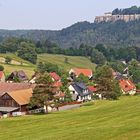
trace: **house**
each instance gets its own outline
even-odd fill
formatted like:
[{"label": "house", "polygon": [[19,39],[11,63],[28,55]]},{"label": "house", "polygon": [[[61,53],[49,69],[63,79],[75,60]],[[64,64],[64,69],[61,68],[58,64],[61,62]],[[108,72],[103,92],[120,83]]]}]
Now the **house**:
[{"label": "house", "polygon": [[88,77],[90,80],[92,78],[93,74],[91,69],[84,69],[78,68],[74,68],[69,71],[69,75],[73,78],[73,76],[74,76],[78,77],[80,74],[84,74],[83,75]]},{"label": "house", "polygon": [[4,114],[9,113],[11,115],[16,112],[19,113],[23,112],[26,113],[28,111],[27,106],[29,103],[30,99],[32,96],[33,91],[31,87],[30,89],[25,89],[13,91],[5,92],[0,98],[0,110],[1,114]]},{"label": "house", "polygon": [[102,99],[102,95],[98,93],[97,92],[97,86],[88,86],[88,88],[89,92],[93,95],[95,95],[94,98],[95,99]]},{"label": "house", "polygon": [[69,89],[72,96],[72,98],[74,101],[78,101],[79,102],[84,101],[91,100],[91,94],[88,89],[84,83],[80,83],[76,82],[78,83],[74,83],[69,86]]},{"label": "house", "polygon": [[55,82],[54,82],[53,86],[57,88],[60,88],[62,86],[62,82],[57,82],[59,81]]},{"label": "house", "polygon": [[42,75],[38,72],[35,72],[31,79],[30,78],[29,83],[34,84],[35,84],[37,78],[38,78]]},{"label": "house", "polygon": [[57,91],[55,95],[54,96],[54,97],[59,98],[60,101],[64,101],[65,95],[66,94],[61,91]]},{"label": "house", "polygon": [[48,74],[51,76],[51,77],[53,81],[59,81],[60,83],[61,79],[60,76],[56,73],[54,72],[52,72]]},{"label": "house", "polygon": [[97,87],[95,86],[89,86],[87,87],[88,89],[91,93],[95,93],[97,91]]},{"label": "house", "polygon": [[3,71],[0,71],[0,82],[5,82],[5,75]]},{"label": "house", "polygon": [[136,87],[134,83],[128,79],[121,79],[120,81],[119,79],[119,84],[121,89],[123,93],[123,94],[127,94],[134,95],[136,92]]},{"label": "house", "polygon": [[123,73],[122,75],[120,72],[113,71],[112,69],[112,74],[114,79],[119,80],[124,79]]},{"label": "house", "polygon": [[[54,82],[60,82],[61,80],[60,76],[54,72],[49,73],[50,76]],[[36,72],[32,77],[32,78],[29,82],[33,84],[34,84],[36,79],[40,77],[40,73],[38,73]]]},{"label": "house", "polygon": [[25,83],[6,83],[2,82],[1,84],[0,82],[0,96],[2,96],[5,92],[9,92],[19,90],[28,89],[32,88],[33,90],[35,88],[35,84]]},{"label": "house", "polygon": [[22,70],[18,71],[15,71],[10,74],[6,80],[6,81],[11,83],[14,82],[28,82],[28,78],[24,71]]}]

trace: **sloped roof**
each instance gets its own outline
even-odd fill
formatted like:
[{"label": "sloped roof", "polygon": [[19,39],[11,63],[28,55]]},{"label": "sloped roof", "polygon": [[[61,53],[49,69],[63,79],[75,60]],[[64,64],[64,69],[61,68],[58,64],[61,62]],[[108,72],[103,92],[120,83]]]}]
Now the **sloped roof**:
[{"label": "sloped roof", "polygon": [[0,71],[0,80],[4,74],[3,71]]},{"label": "sloped roof", "polygon": [[92,75],[93,74],[91,69],[86,69],[76,68],[71,69],[73,70],[77,77],[78,76],[81,74],[85,75],[86,76],[91,77]]},{"label": "sloped roof", "polygon": [[15,76],[16,77],[17,76],[21,81],[25,81],[29,79],[28,78],[24,71],[22,70],[18,71],[16,71],[12,72],[8,78],[6,79],[9,80],[13,80]]},{"label": "sloped roof", "polygon": [[85,93],[82,91],[87,90],[88,90],[88,89],[84,83],[82,83],[76,82],[78,83],[73,83],[72,85],[73,87],[77,92],[80,96],[84,96],[89,94],[89,92]]},{"label": "sloped roof", "polygon": [[58,97],[64,97],[65,95],[65,93],[61,92],[60,92],[55,95],[53,96]]},{"label": "sloped roof", "polygon": [[60,76],[56,73],[54,72],[49,73],[50,76],[56,81],[57,81],[61,80]]},{"label": "sloped roof", "polygon": [[121,88],[124,92],[126,92],[136,89],[136,87],[134,83],[131,83],[133,82],[128,79],[123,79],[119,81],[119,84]]},{"label": "sloped roof", "polygon": [[29,103],[30,99],[32,96],[33,91],[30,87],[30,89],[18,90],[10,92],[7,92],[7,94],[13,98],[19,105],[25,105]]},{"label": "sloped roof", "polygon": [[62,82],[57,82],[59,81],[55,82],[54,82],[53,86],[58,88],[62,86]]},{"label": "sloped roof", "polygon": [[35,85],[36,84],[24,83],[0,83],[0,96],[4,94],[6,92],[18,90],[29,89],[30,88],[34,89]]},{"label": "sloped roof", "polygon": [[88,86],[88,90],[92,92],[96,92],[97,90],[96,86]]}]

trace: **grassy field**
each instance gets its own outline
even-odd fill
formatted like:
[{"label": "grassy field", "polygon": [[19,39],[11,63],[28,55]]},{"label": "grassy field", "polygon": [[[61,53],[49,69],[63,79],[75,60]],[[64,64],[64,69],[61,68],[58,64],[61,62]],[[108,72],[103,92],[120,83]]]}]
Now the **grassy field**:
[{"label": "grassy field", "polygon": [[[60,55],[44,54],[40,54],[42,55],[38,55],[38,61],[47,62],[48,62],[59,65],[61,67],[67,70],[71,70],[70,69],[75,67],[82,68],[89,68],[94,70],[95,68],[95,64],[91,63],[91,62],[88,58],[84,57],[76,56],[70,56]],[[68,59],[68,63],[67,64],[63,61],[65,61],[65,57],[69,58]]]},{"label": "grassy field", "polygon": [[[34,73],[34,69],[36,69],[36,66],[27,61],[24,60],[18,57],[14,54],[9,53],[7,54],[0,54],[0,58],[1,58],[0,64],[4,66],[4,70],[6,75],[10,74],[11,72],[20,70],[24,70],[28,77],[31,78],[31,77]],[[6,56],[10,56],[8,57],[12,58],[12,64],[6,64],[3,62],[2,61]],[[22,65],[21,63],[22,61]]]},{"label": "grassy field", "polygon": [[[60,67],[66,69],[64,70],[69,70],[74,67],[83,68],[90,68],[94,70],[95,68],[95,64],[91,63],[89,59],[84,57],[72,56],[57,55],[47,54],[40,54],[42,55],[38,55],[38,62],[42,61],[43,62],[49,62],[53,64],[57,64]],[[36,68],[36,66],[18,57],[14,54],[9,53],[7,54],[0,54],[0,64],[1,64],[5,67],[5,71],[6,75],[10,74],[13,71],[18,70],[16,71],[20,70],[24,70],[26,74],[27,74],[29,78],[33,75],[34,71]],[[12,58],[12,64],[8,65],[1,61],[5,61],[3,59],[7,56],[8,56]],[[65,58],[66,56],[68,59],[68,64],[67,64],[64,62]],[[22,61],[22,66],[21,64]]]},{"label": "grassy field", "polygon": [[27,66],[17,65],[10,64],[10,65],[5,64],[1,64],[4,66],[5,70],[4,70],[6,75],[8,75],[12,72],[15,71],[22,70],[26,73],[29,78],[32,78],[30,77],[34,74],[34,70],[37,68],[33,65],[29,66],[31,65]]},{"label": "grassy field", "polygon": [[[31,63],[27,61],[22,59],[15,54],[9,53],[5,54],[0,54],[0,58],[4,58],[8,56],[8,57],[13,58],[11,59],[17,62],[17,65],[20,65],[21,61],[22,63],[22,65],[26,66],[33,65]],[[15,64],[16,64],[16,63],[15,62]],[[18,63],[19,63],[19,64],[18,64]]]},{"label": "grassy field", "polygon": [[84,106],[78,109],[67,111],[58,112],[47,115],[43,115],[29,116],[13,118],[5,119],[0,119],[0,140],[4,140],[8,139],[13,140],[140,140],[140,96],[133,97],[123,97],[117,101],[98,101],[94,103],[89,106]]}]

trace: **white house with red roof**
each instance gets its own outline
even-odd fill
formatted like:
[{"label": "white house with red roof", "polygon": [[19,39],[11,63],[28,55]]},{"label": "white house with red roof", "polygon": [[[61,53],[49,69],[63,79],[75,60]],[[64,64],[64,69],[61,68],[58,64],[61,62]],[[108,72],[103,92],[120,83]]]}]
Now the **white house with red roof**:
[{"label": "white house with red roof", "polygon": [[69,72],[70,75],[74,74],[77,78],[80,74],[84,74],[82,75],[89,77],[89,79],[92,78],[93,74],[92,70],[90,69],[74,68],[72,68]]},{"label": "white house with red roof", "polygon": [[121,79],[120,81],[119,79],[119,84],[121,89],[123,93],[123,94],[127,94],[134,95],[136,92],[136,87],[134,83],[128,79]]},{"label": "white house with red roof", "polygon": [[5,75],[3,71],[0,71],[0,82],[5,82]]}]

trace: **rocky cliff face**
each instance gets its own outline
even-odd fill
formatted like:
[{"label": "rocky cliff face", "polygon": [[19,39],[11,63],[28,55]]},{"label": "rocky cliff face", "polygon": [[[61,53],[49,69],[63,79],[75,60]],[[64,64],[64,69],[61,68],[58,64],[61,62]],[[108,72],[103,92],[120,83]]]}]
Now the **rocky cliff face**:
[{"label": "rocky cliff face", "polygon": [[99,16],[95,17],[94,23],[95,21],[95,23],[106,22],[115,22],[119,20],[123,20],[123,21],[127,22],[140,19],[140,14],[126,15],[113,15],[110,13],[105,13],[105,15],[103,16]]}]

